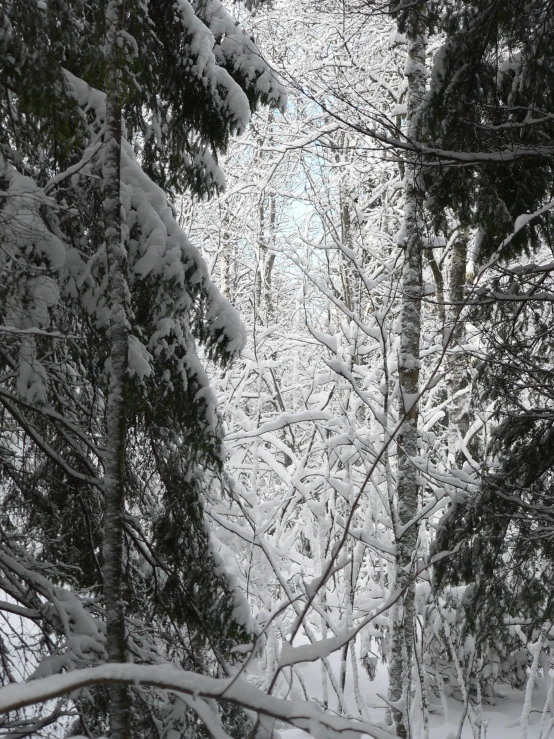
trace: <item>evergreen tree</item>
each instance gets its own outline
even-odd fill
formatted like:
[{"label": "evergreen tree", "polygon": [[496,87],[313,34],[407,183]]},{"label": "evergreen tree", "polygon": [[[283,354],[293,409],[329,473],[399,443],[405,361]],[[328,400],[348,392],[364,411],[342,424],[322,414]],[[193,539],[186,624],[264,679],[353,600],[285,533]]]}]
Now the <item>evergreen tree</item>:
[{"label": "evergreen tree", "polygon": [[[210,358],[227,363],[243,345],[243,331],[237,315],[212,284],[205,263],[177,224],[168,196],[188,188],[206,196],[221,189],[224,181],[216,160],[233,132],[245,129],[251,109],[259,102],[282,106],[285,95],[248,37],[218,2],[133,3],[15,2],[4,3],[0,18],[2,55],[10,61],[2,75],[1,225],[3,290],[1,296],[2,407],[3,587],[22,607],[41,614],[37,622],[46,637],[33,656],[39,675],[99,661],[178,661],[183,667],[220,674],[226,671],[232,647],[251,638],[252,623],[212,547],[203,518],[202,490],[221,473],[224,454],[218,411],[195,346],[199,341]],[[104,733],[107,697],[111,700],[112,736],[131,735],[128,689],[121,688],[76,701],[81,709],[79,732]],[[149,736],[157,720],[169,731],[184,721],[192,732],[190,709],[133,689],[133,732]],[[241,726],[237,715],[228,712],[227,719]]]},{"label": "evergreen tree", "polygon": [[[474,497],[459,496],[443,519],[434,547],[435,551],[460,549],[436,569],[437,592],[448,584],[472,584],[464,603],[468,626],[484,645],[497,644],[505,652],[515,647],[506,617],[526,620],[529,635],[552,617],[552,600],[538,580],[552,582],[552,557],[548,508],[551,495],[550,433],[551,400],[549,390],[552,348],[547,327],[550,317],[550,269],[524,262],[532,252],[540,264],[551,260],[552,220],[548,203],[554,187],[552,69],[554,29],[547,2],[459,2],[446,5],[443,18],[446,41],[436,56],[424,116],[428,137],[443,150],[464,152],[468,163],[462,167],[447,161],[425,172],[431,209],[437,229],[446,229],[448,213],[453,213],[464,228],[476,229],[475,256],[482,265],[492,257],[492,268],[483,278],[477,292],[469,298],[474,307],[464,315],[475,324],[483,348],[478,354],[480,368],[474,383],[474,407],[482,411],[492,402],[498,424],[488,449],[490,469],[484,469],[479,493]],[[465,296],[458,294],[458,319]],[[534,297],[539,291],[543,298],[537,303]]]},{"label": "evergreen tree", "polygon": [[[463,496],[451,507],[441,524],[435,545],[436,550],[458,548],[456,555],[443,561],[436,571],[436,585],[470,583],[472,596],[465,599],[466,622],[482,642],[501,643],[506,650],[514,647],[507,619],[524,623],[529,635],[553,618],[554,551],[552,545],[553,408],[552,403],[552,308],[551,271],[539,271],[530,264],[527,269],[504,270],[505,274],[494,282],[495,302],[476,310],[474,317],[487,341],[480,364],[478,380],[481,391],[474,403],[493,403],[497,422],[489,448],[490,468],[483,478],[479,494],[468,498]],[[533,300],[540,286],[543,301]]]},{"label": "evergreen tree", "polygon": [[[429,94],[426,101],[423,126],[425,139],[446,152],[424,171],[428,195],[427,204],[434,217],[436,227],[444,230],[449,212],[453,212],[463,227],[478,228],[481,256],[485,259],[513,229],[514,222],[519,215],[536,211],[548,198],[553,185],[553,82],[554,31],[549,5],[539,0],[529,3],[499,0],[458,1],[444,4],[440,28],[446,35],[445,41],[435,56]],[[527,245],[537,247],[542,229],[547,227],[549,216],[545,215],[529,223],[503,250],[503,258],[513,255]],[[461,152],[467,163],[448,161],[447,151]]]}]

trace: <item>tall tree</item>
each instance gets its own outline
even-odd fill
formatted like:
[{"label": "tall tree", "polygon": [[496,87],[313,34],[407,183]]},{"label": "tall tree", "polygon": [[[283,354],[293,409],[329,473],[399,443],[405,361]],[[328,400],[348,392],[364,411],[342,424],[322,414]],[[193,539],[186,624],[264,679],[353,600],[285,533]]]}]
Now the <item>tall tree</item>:
[{"label": "tall tree", "polygon": [[[109,317],[108,339],[110,347],[110,363],[106,421],[106,447],[104,465],[103,585],[106,613],[106,646],[108,661],[125,662],[127,658],[123,583],[124,573],[125,454],[127,428],[126,409],[129,335],[128,306],[128,286],[126,278],[126,250],[122,236],[120,184],[121,177],[122,120],[124,97],[123,67],[125,48],[123,33],[125,29],[125,4],[123,0],[110,0],[106,9],[106,115],[104,141],[104,157],[102,173],[105,242],[108,277],[107,298]],[[131,699],[128,687],[120,684],[114,687],[110,697],[110,734],[115,739],[130,739],[132,732]]]},{"label": "tall tree", "polygon": [[[444,150],[465,152],[466,167],[447,166],[427,177],[431,211],[439,228],[450,211],[465,229],[474,229],[474,257],[477,262],[478,288],[451,296],[451,329],[454,340],[464,329],[462,322],[470,320],[477,338],[474,363],[479,369],[474,380],[472,404],[486,421],[499,423],[481,457],[481,480],[479,494],[453,501],[440,527],[435,548],[460,548],[457,554],[437,568],[437,589],[451,583],[469,585],[465,626],[476,635],[483,654],[489,646],[506,655],[522,644],[504,615],[516,614],[528,622],[528,639],[548,621],[551,604],[534,579],[539,569],[551,581],[551,554],[543,534],[550,527],[544,507],[550,496],[550,469],[547,450],[550,401],[540,390],[550,372],[550,348],[543,317],[549,314],[552,236],[553,142],[551,85],[554,36],[549,3],[456,2],[444,8],[445,41],[435,58],[425,116],[427,129]],[[540,289],[541,303],[532,299]]]},{"label": "tall tree", "polygon": [[[402,297],[399,358],[398,363],[401,426],[397,438],[397,486],[394,519],[396,548],[394,585],[404,592],[392,614],[391,660],[389,670],[389,695],[393,708],[393,717],[398,735],[403,738],[409,736],[409,716],[408,712],[415,624],[415,573],[417,562],[418,528],[410,523],[417,519],[419,500],[418,471],[413,459],[418,455],[418,427],[421,321],[423,239],[422,220],[423,198],[420,157],[411,153],[405,166],[404,203],[404,220],[400,237],[404,255],[401,287]],[[426,3],[409,4],[413,7],[401,11],[399,18],[400,30],[406,33],[408,50],[405,73],[407,80],[406,105],[406,136],[409,141],[420,141],[422,132],[421,109],[426,90]]]},{"label": "tall tree", "polygon": [[[251,637],[251,623],[210,543],[203,520],[202,491],[223,468],[222,433],[217,408],[195,346],[198,339],[212,358],[225,362],[235,355],[244,341],[239,319],[211,282],[204,262],[176,223],[162,187],[210,194],[224,185],[216,160],[232,132],[246,128],[251,108],[259,102],[283,105],[284,93],[250,39],[219,3],[142,4],[111,1],[93,6],[82,2],[27,5],[14,0],[2,7],[2,41],[9,63],[3,76],[2,209],[3,268],[8,279],[2,296],[3,430],[7,450],[3,458],[3,501],[16,504],[5,525],[16,530],[21,519],[41,544],[39,553],[5,540],[4,574],[18,583],[8,593],[34,609],[43,597],[56,608],[41,607],[41,628],[54,634],[34,657],[48,671],[105,659],[121,662],[173,659],[192,669],[225,672],[232,646]],[[156,713],[168,732],[188,720],[189,708],[134,693],[133,732],[150,733]],[[112,736],[127,737],[131,732],[130,694],[125,686],[109,692]],[[82,727],[104,733],[104,698],[98,693],[95,705],[80,701]],[[39,68],[46,69],[58,94],[41,99]],[[71,594],[72,590],[93,592],[103,583],[102,604]],[[81,620],[64,616],[64,601],[81,612]],[[58,584],[50,587],[43,578],[47,566]],[[68,23],[59,31],[59,12]],[[61,510],[72,512],[62,525]],[[95,638],[85,647],[87,629]],[[37,504],[48,511],[39,517]]]}]

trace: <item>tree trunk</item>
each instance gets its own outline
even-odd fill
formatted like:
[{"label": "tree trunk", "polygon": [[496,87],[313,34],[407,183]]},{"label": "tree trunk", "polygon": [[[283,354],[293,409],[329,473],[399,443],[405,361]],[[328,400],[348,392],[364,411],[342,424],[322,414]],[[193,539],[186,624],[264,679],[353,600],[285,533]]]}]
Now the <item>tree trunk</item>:
[{"label": "tree trunk", "polygon": [[447,389],[450,400],[448,439],[448,458],[449,464],[454,465],[457,461],[457,452],[459,448],[459,443],[465,436],[469,427],[469,420],[466,395],[455,396],[465,385],[465,359],[459,348],[463,342],[465,333],[463,321],[460,320],[466,277],[468,235],[466,231],[462,230],[453,245],[449,276],[449,303],[447,313],[447,328],[450,350],[446,357],[447,381]]},{"label": "tree trunk", "polygon": [[266,325],[269,327],[275,323],[274,295],[272,281],[275,258],[275,251],[269,251],[268,246],[275,247],[276,196],[275,192],[269,192],[269,219],[267,236],[263,240],[263,265],[264,273],[263,277],[264,287],[264,296],[266,319]]},{"label": "tree trunk", "polygon": [[228,231],[223,231],[222,236],[222,241],[220,261],[221,267],[220,271],[221,275],[220,279],[221,291],[224,296],[227,300],[231,300],[231,262],[233,261],[232,246],[232,241]]},{"label": "tree trunk", "polygon": [[444,282],[442,273],[431,249],[430,248],[428,261],[433,274],[436,288],[436,292],[437,314],[440,322],[441,330],[441,337],[444,337],[444,333],[446,320],[444,290]]},{"label": "tree trunk", "polygon": [[[128,331],[126,304],[126,252],[122,241],[120,183],[123,89],[118,40],[124,25],[124,0],[110,0],[106,11],[107,41],[105,150],[103,168],[103,208],[108,276],[108,300],[110,308],[109,340],[110,344],[109,391],[107,407],[107,442],[104,463],[105,468],[104,487],[105,502],[103,560],[104,597],[106,610],[107,652],[109,662],[126,662],[125,611],[123,592],[124,550],[124,518],[125,456],[126,424],[125,397],[128,360]],[[115,684],[110,687],[110,739],[131,739],[131,704],[129,690],[126,686]]]},{"label": "tree trunk", "polygon": [[[397,734],[404,739],[409,736],[409,697],[412,666],[415,614],[415,584],[414,580],[418,527],[414,525],[402,528],[417,515],[419,493],[418,472],[411,459],[418,455],[418,404],[415,400],[419,389],[421,312],[423,235],[418,220],[421,214],[423,198],[417,177],[420,165],[413,153],[405,169],[404,228],[405,238],[405,254],[402,278],[401,348],[399,358],[400,414],[404,421],[397,437],[397,482],[394,524],[397,552],[395,566],[395,589],[405,588],[405,592],[391,613],[391,656],[389,668],[389,698],[393,707],[392,714]],[[408,54],[406,73],[408,85],[406,133],[410,142],[420,139],[419,109],[426,88],[424,11],[423,7],[410,10],[407,26]]]},{"label": "tree trunk", "polygon": [[255,302],[254,325],[259,319],[263,324],[262,312],[263,314],[262,303],[263,286],[264,272],[264,259],[266,250],[264,242],[264,227],[265,219],[264,194],[262,192],[258,208],[258,251],[257,268],[255,276]]}]

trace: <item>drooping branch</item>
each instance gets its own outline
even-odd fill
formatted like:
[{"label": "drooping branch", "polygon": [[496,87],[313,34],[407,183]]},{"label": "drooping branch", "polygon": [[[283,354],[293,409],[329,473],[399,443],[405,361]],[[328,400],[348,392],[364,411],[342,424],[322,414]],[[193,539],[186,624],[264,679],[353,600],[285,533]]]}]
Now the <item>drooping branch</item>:
[{"label": "drooping branch", "polygon": [[313,702],[285,700],[269,695],[240,679],[229,678],[219,679],[181,670],[173,665],[151,666],[112,663],[36,680],[21,684],[12,684],[0,690],[0,712],[5,713],[56,698],[82,688],[105,683],[133,686],[146,685],[195,697],[225,701],[253,711],[261,715],[277,719],[308,731],[320,727],[331,737],[347,739],[358,739],[361,734],[366,734],[376,739],[393,739],[394,735],[368,722],[358,722],[327,713]]}]

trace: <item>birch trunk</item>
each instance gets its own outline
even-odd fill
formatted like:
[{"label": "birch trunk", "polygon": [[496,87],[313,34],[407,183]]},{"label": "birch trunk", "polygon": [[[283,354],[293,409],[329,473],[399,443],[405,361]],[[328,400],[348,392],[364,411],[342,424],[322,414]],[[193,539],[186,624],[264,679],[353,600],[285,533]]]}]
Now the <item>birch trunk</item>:
[{"label": "birch trunk", "polygon": [[[128,335],[126,311],[125,249],[122,242],[120,184],[123,88],[118,43],[124,24],[124,0],[110,0],[106,13],[107,38],[106,101],[106,124],[103,172],[103,209],[108,271],[108,299],[110,307],[109,341],[110,347],[109,392],[107,407],[107,442],[104,463],[105,468],[104,487],[105,502],[104,521],[103,565],[104,596],[106,610],[107,652],[109,662],[126,662],[125,610],[123,594],[124,540],[123,518],[124,506],[126,417],[125,408],[125,390],[128,360]],[[115,684],[110,687],[110,739],[131,739],[131,704],[129,690],[126,686]]]},{"label": "birch trunk", "polygon": [[[403,739],[409,736],[409,701],[415,622],[415,584],[413,578],[417,548],[417,525],[404,526],[417,515],[419,493],[417,469],[410,460],[418,454],[418,404],[415,400],[419,388],[422,276],[423,233],[419,223],[423,199],[418,180],[418,172],[421,165],[415,154],[405,167],[404,223],[405,253],[402,280],[401,347],[399,357],[400,413],[404,420],[397,438],[397,479],[394,524],[397,551],[394,578],[395,589],[406,589],[391,615],[391,655],[389,667],[389,695],[396,732]],[[407,89],[407,107],[406,134],[410,141],[420,140],[419,110],[426,88],[424,6],[410,10],[407,24],[408,56],[406,65]]]},{"label": "birch trunk", "polygon": [[448,439],[448,463],[452,465],[461,460],[456,459],[460,444],[469,429],[469,421],[466,395],[457,395],[463,389],[465,382],[465,360],[459,348],[463,343],[465,332],[461,315],[466,277],[466,271],[468,244],[468,234],[464,229],[453,244],[451,261],[448,279],[449,297],[449,303],[447,313],[447,335],[450,340],[450,352],[446,355],[447,387],[450,403]]}]

